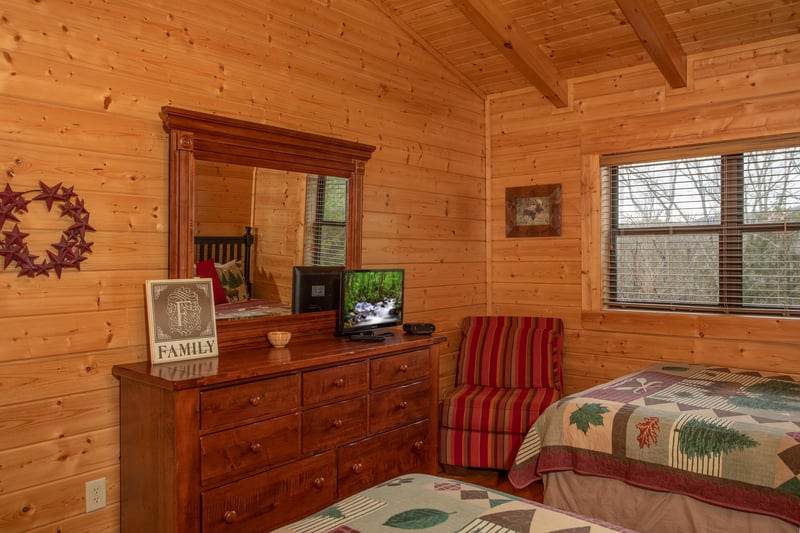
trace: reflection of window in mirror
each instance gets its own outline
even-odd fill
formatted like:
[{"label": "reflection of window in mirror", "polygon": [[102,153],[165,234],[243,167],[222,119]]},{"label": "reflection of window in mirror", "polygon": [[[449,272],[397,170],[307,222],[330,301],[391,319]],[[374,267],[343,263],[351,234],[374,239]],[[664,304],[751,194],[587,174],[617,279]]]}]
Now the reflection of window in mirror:
[{"label": "reflection of window in mirror", "polygon": [[305,230],[303,251],[304,265],[339,266],[345,266],[347,210],[347,179],[327,176],[313,175],[308,175],[306,182],[306,193]]}]

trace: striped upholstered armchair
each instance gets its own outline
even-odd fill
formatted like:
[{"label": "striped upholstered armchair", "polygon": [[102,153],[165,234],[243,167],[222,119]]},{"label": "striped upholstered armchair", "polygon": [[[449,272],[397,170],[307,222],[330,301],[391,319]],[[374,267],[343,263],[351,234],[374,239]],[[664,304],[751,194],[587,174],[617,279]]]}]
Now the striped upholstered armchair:
[{"label": "striped upholstered armchair", "polygon": [[439,458],[442,465],[508,470],[527,431],[546,407],[560,398],[563,391],[562,362],[563,324],[560,318],[503,316],[474,316],[464,319],[462,326],[462,338],[458,358],[455,390],[444,398],[441,404]]}]

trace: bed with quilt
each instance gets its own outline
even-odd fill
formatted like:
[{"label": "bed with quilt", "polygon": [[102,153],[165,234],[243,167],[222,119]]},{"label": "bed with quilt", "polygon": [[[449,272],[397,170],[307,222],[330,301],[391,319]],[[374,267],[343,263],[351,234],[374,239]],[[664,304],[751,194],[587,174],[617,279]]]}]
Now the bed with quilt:
[{"label": "bed with quilt", "polygon": [[544,478],[544,503],[643,531],[654,532],[718,531],[798,532],[800,524],[800,376],[701,365],[663,364],[655,365],[559,400],[541,415],[525,437],[509,473],[509,479],[517,489]]},{"label": "bed with quilt", "polygon": [[281,533],[373,533],[418,530],[430,533],[484,532],[489,533],[539,533],[554,532],[606,533],[629,530],[522,499],[478,485],[424,474],[408,474],[395,478],[362,491],[297,522],[276,530]]}]

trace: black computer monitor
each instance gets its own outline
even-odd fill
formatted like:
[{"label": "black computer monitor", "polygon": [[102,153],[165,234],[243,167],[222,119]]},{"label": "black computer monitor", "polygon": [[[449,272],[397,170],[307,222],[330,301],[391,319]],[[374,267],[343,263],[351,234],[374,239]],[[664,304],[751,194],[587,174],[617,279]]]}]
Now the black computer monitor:
[{"label": "black computer monitor", "polygon": [[340,276],[344,268],[340,266],[294,266],[293,271],[292,300],[292,313],[295,314],[339,309],[339,302]]}]

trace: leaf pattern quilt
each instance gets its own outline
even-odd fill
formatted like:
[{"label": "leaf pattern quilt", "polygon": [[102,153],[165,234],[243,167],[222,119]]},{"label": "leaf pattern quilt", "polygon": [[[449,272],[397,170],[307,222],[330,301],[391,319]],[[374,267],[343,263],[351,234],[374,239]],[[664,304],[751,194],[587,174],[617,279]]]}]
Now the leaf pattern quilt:
[{"label": "leaf pattern quilt", "polygon": [[800,377],[730,368],[693,365],[666,364],[652,366],[582,392],[565,397],[544,412],[526,435],[509,473],[509,480],[520,489],[548,472],[570,470],[578,473],[616,478],[640,487],[683,494],[720,506],[774,516],[800,525]]},{"label": "leaf pattern quilt", "polygon": [[395,478],[358,493],[304,519],[277,530],[281,533],[371,533],[411,531],[421,531],[425,533],[557,533],[607,533],[627,530],[585,518],[477,485],[424,474],[410,474]]}]

